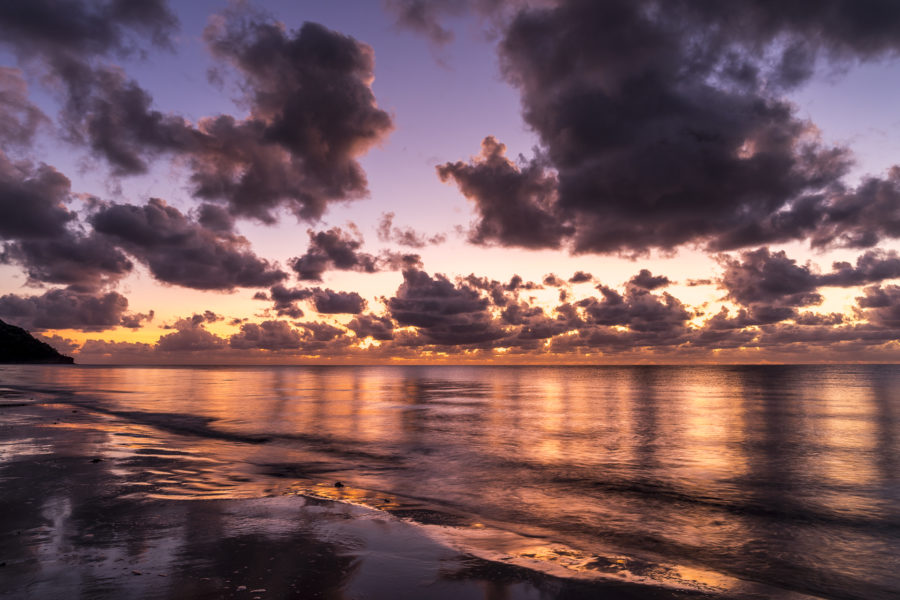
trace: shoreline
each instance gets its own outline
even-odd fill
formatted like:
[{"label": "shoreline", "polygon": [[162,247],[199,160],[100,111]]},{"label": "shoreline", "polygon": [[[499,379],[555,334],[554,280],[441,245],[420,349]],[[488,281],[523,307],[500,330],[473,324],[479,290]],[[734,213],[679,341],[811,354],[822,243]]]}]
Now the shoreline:
[{"label": "shoreline", "polygon": [[450,513],[398,504],[384,509],[312,493],[284,492],[252,498],[195,499],[147,498],[147,482],[123,475],[115,460],[97,457],[99,448],[91,441],[89,411],[54,402],[42,403],[8,395],[0,405],[0,575],[5,582],[0,598],[275,598],[308,597],[337,598],[585,598],[606,597],[656,600],[725,597],[709,592],[691,591],[610,579],[562,577],[514,564],[489,560],[462,552],[440,539],[440,529],[460,525]]}]

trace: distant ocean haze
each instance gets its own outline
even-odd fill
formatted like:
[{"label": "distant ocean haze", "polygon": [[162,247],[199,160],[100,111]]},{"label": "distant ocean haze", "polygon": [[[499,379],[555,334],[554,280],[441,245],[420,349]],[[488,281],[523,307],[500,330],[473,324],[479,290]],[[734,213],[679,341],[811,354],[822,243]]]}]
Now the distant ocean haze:
[{"label": "distant ocean haze", "polygon": [[414,518],[435,534],[474,554],[583,577],[615,577],[767,597],[900,598],[900,366],[584,367],[273,367],[221,368],[0,367],[1,402],[27,402],[73,417],[53,427],[78,429],[78,436],[53,436],[22,442],[15,452],[0,452],[0,475],[22,453],[74,452],[95,455],[113,470],[122,494],[163,499],[241,498],[300,493],[353,501]]}]

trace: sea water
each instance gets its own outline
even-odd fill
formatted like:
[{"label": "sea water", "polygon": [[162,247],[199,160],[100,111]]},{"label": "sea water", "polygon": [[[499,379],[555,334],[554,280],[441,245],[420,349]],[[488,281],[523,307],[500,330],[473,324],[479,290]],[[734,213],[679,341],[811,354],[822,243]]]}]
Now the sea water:
[{"label": "sea water", "polygon": [[[0,375],[0,402],[35,403],[78,411],[72,423],[53,422],[58,431],[77,426],[85,435],[60,435],[75,451],[98,457],[121,483],[120,493],[143,497],[193,500],[305,493],[365,504],[410,517],[463,551],[574,577],[620,578],[759,597],[900,598],[900,367],[881,365],[821,366],[449,367],[444,366],[143,368],[3,366]],[[51,436],[0,449],[0,486],[6,463],[27,453],[60,452]]]}]

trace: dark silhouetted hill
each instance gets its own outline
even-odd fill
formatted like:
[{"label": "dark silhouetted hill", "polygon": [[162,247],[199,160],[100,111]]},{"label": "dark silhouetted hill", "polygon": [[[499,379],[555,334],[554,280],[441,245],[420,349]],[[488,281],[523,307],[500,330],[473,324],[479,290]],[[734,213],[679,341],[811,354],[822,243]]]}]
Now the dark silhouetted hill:
[{"label": "dark silhouetted hill", "polygon": [[51,346],[34,338],[24,329],[10,325],[0,320],[0,363],[25,364],[30,363],[53,364],[73,364],[75,359],[62,355]]}]

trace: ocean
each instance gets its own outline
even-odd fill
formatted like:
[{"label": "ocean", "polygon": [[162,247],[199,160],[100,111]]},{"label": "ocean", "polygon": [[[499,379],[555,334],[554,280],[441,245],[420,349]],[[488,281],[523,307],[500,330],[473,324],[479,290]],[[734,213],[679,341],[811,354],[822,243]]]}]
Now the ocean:
[{"label": "ocean", "polygon": [[[900,598],[900,365],[846,365],[842,366],[753,366],[513,367],[471,366],[260,367],[181,367],[1,366],[0,384],[0,428],[30,432],[0,446],[0,487],[13,480],[13,465],[42,454],[89,456],[114,484],[114,494],[139,501],[188,501],[300,495],[368,506],[410,521],[435,539],[471,555],[577,579],[608,579],[715,592],[733,598]],[[38,412],[17,418],[16,406],[33,406]],[[37,429],[34,415],[46,414],[47,421]]]}]

